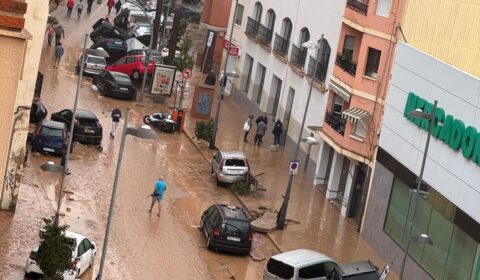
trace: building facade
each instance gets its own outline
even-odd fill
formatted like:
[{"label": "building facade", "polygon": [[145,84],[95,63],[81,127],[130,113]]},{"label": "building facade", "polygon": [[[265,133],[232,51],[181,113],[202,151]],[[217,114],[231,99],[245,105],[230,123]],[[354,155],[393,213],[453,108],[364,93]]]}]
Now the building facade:
[{"label": "building facade", "polygon": [[[462,71],[405,43],[399,42],[393,68],[390,89],[388,93],[378,152],[362,234],[384,259],[394,262],[394,270],[401,271],[403,251],[409,251],[405,266],[404,279],[456,279],[475,280],[480,279],[480,208],[478,204],[480,199],[480,137],[480,79]],[[419,109],[430,115],[435,99],[439,102],[433,125],[420,192],[415,192],[425,151],[429,125],[429,121],[412,117],[409,112]],[[410,241],[422,234],[428,234],[434,245],[423,245]]]}]

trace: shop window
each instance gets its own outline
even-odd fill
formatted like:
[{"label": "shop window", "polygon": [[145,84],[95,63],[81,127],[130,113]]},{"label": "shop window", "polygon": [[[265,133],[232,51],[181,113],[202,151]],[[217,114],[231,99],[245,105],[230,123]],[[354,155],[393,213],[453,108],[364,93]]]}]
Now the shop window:
[{"label": "shop window", "polygon": [[367,136],[368,130],[368,123],[369,119],[368,118],[364,118],[360,120],[358,120],[353,126],[353,130],[352,128],[353,133],[352,134],[360,138],[364,138]]},{"label": "shop window", "polygon": [[378,78],[378,71],[380,60],[381,55],[381,51],[373,48],[368,48],[368,54],[366,66],[365,71],[365,76],[367,76],[376,79]]},{"label": "shop window", "polygon": [[395,177],[393,184],[390,202],[388,209],[384,230],[396,241],[402,245],[403,234],[406,223],[409,204],[410,198],[410,188],[402,181],[397,177]]},{"label": "shop window", "polygon": [[470,273],[469,273],[474,265],[475,256],[477,247],[475,240],[469,236],[463,231],[459,228],[455,226],[454,228],[451,242],[449,252],[444,279],[470,279]]},{"label": "shop window", "polygon": [[377,4],[376,15],[384,17],[389,17],[390,12],[392,3],[392,0],[376,0],[378,1]]},{"label": "shop window", "polygon": [[244,6],[240,4],[239,5],[238,3],[237,8],[235,19],[235,24],[236,24],[240,26],[241,26],[243,17],[244,10]]}]

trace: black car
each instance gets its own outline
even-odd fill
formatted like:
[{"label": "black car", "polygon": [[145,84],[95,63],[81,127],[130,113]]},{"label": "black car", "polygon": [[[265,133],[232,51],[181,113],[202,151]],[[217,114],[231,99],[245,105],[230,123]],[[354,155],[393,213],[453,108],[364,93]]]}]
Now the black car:
[{"label": "black car", "polygon": [[61,122],[46,120],[41,120],[38,124],[31,140],[31,150],[34,151],[45,152],[60,155],[65,152],[67,136],[67,128],[65,124]]},{"label": "black car", "polygon": [[129,39],[130,36],[124,31],[114,26],[108,22],[103,21],[91,34],[90,32],[90,38],[93,42],[97,42],[102,39],[107,38],[125,40]]},{"label": "black car", "polygon": [[30,113],[30,117],[29,122],[32,123],[37,123],[48,115],[48,111],[42,102],[38,100],[32,102]]},{"label": "black car", "polygon": [[[73,139],[83,144],[89,144],[98,145],[102,142],[102,137],[103,129],[98,119],[95,114],[89,111],[85,110],[78,110],[77,108],[75,118]],[[73,109],[64,109],[64,110],[51,114],[51,120],[65,123],[69,130],[73,114]]]},{"label": "black car", "polygon": [[112,71],[105,71],[93,78],[93,83],[98,89],[102,95],[114,98],[130,100],[134,98],[136,93],[136,89],[129,76],[123,73]]},{"label": "black car", "polygon": [[120,39],[108,38],[106,39],[102,39],[96,42],[90,46],[90,49],[94,49],[101,48],[106,51],[109,55],[109,57],[105,58],[108,64],[114,63],[116,61],[120,58],[125,56],[127,53],[127,46],[126,41]]},{"label": "black car", "polygon": [[369,261],[361,261],[353,263],[337,265],[331,275],[328,279],[335,280],[378,280],[380,276],[377,268]]},{"label": "black car", "polygon": [[251,220],[243,208],[221,204],[214,204],[207,209],[202,215],[199,228],[204,234],[206,238],[207,247],[211,249],[228,251],[236,253],[248,254],[251,249],[253,237],[253,232],[250,223]]}]

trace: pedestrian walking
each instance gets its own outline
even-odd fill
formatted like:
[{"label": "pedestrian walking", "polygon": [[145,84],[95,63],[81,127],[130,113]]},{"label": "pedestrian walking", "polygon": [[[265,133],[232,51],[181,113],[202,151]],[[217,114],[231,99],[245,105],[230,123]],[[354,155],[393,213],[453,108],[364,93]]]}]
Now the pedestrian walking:
[{"label": "pedestrian walking", "polygon": [[64,53],[64,49],[61,43],[58,43],[57,47],[56,45],[55,56],[55,64],[54,68],[58,68],[60,61],[60,60]]},{"label": "pedestrian walking", "polygon": [[82,0],[79,0],[79,2],[77,4],[78,18],[80,18],[83,8],[84,8],[84,3],[83,5]]},{"label": "pedestrian walking", "polygon": [[51,46],[51,43],[53,39],[53,37],[55,34],[55,29],[53,24],[51,22],[47,27],[46,31],[47,35],[48,46]]},{"label": "pedestrian walking", "polygon": [[245,122],[244,125],[243,129],[244,133],[244,142],[248,142],[247,138],[251,128],[253,124],[253,121],[254,115],[250,115]]},{"label": "pedestrian walking", "polygon": [[[263,122],[265,125],[265,130],[266,130],[268,126],[267,127],[268,123],[268,117],[267,113],[263,113],[265,114],[259,116],[256,120],[257,127],[260,122]],[[263,144],[263,135],[260,141],[260,144]]]},{"label": "pedestrian walking", "polygon": [[274,140],[273,144],[276,149],[278,144],[279,146],[280,141],[280,137],[283,131],[283,125],[279,118],[275,123],[272,132],[274,136]]},{"label": "pedestrian walking", "polygon": [[117,0],[116,4],[115,2],[116,15],[118,15],[121,9],[122,4],[121,0]]},{"label": "pedestrian walking", "polygon": [[257,129],[256,134],[254,140],[254,145],[256,145],[260,146],[263,142],[263,137],[266,131],[267,127],[265,123],[262,119],[257,125]]},{"label": "pedestrian walking", "polygon": [[120,119],[122,116],[120,109],[117,107],[113,110],[112,111],[111,115],[112,119],[112,129],[110,133],[110,135],[113,139],[115,135],[115,131],[118,126]]},{"label": "pedestrian walking", "polygon": [[65,38],[64,30],[62,26],[63,25],[59,25],[54,28],[55,30],[55,35],[56,45],[60,44],[61,40],[61,37]]},{"label": "pedestrian walking", "polygon": [[67,4],[67,17],[71,17],[71,15],[74,5],[74,0],[68,0],[66,6]]},{"label": "pedestrian walking", "polygon": [[160,215],[161,206],[160,203],[163,198],[165,192],[167,188],[166,182],[161,178],[159,178],[156,182],[154,186],[154,190],[152,194],[150,195],[152,198],[151,206],[149,210],[150,214],[151,213],[156,202],[157,204],[158,202],[158,211],[157,216],[161,216]]},{"label": "pedestrian walking", "polygon": [[91,11],[94,0],[87,0],[87,13],[90,13]]},{"label": "pedestrian walking", "polygon": [[107,3],[108,11],[108,15],[110,15],[112,9],[115,5],[115,1],[113,0],[108,0]]}]

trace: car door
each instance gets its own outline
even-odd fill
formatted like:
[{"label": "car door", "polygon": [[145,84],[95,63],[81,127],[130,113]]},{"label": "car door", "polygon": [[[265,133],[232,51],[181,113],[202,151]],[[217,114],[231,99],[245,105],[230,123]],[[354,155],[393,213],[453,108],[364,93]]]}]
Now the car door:
[{"label": "car door", "polygon": [[201,223],[203,226],[203,231],[206,236],[208,231],[207,231],[209,220],[209,218],[212,214],[215,208],[214,206],[211,206],[204,212],[201,218]]},{"label": "car door", "polygon": [[125,72],[122,72],[126,74],[127,74],[131,76],[133,74],[133,70],[136,68],[136,58],[134,57],[128,57],[126,58],[125,67]]},{"label": "car door", "polygon": [[105,88],[105,80],[108,73],[109,72],[105,71],[101,73],[96,80],[96,85],[101,92],[104,92]]},{"label": "car door", "polygon": [[80,270],[80,275],[84,273],[89,267],[92,262],[92,258],[94,258],[95,254],[95,248],[91,242],[86,238],[84,238],[80,244],[79,247],[77,255],[78,261],[78,266]]},{"label": "car door", "polygon": [[212,162],[213,170],[215,174],[215,175],[219,173],[221,158],[221,154],[222,153],[218,152],[214,155],[214,160]]},{"label": "car door", "polygon": [[126,61],[126,57],[121,57],[123,58],[118,59],[112,66],[110,70],[113,71],[115,71],[125,73],[124,70],[125,72],[126,67],[125,63]]},{"label": "car door", "polygon": [[79,273],[78,275],[81,275],[86,269],[86,265],[87,261],[85,259],[85,254],[87,250],[86,249],[85,244],[82,239],[77,248],[76,263],[77,271],[78,269]]}]

